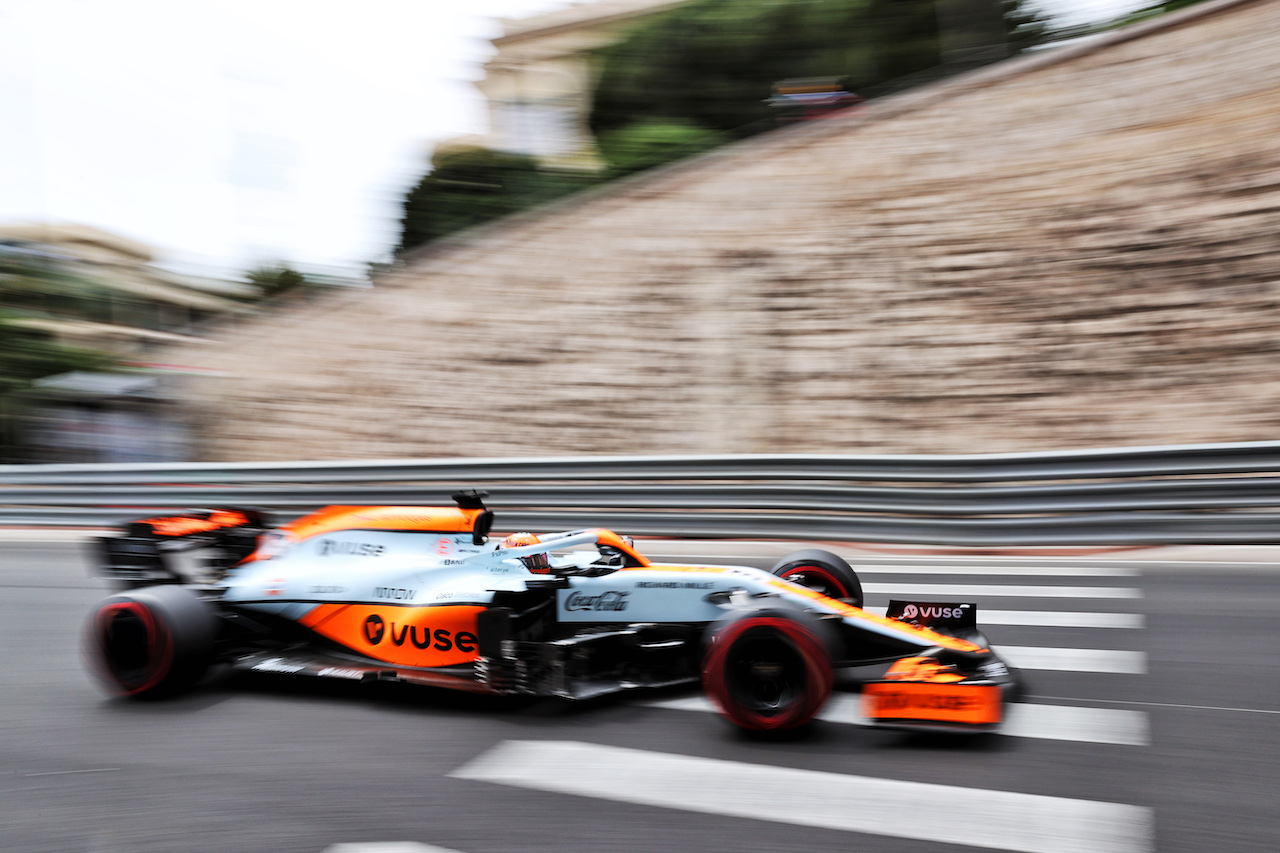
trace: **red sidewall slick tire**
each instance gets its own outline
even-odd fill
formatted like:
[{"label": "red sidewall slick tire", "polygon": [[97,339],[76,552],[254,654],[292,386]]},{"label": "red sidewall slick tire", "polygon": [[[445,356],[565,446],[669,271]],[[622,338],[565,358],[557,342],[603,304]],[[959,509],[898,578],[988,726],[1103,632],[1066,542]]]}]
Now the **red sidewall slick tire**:
[{"label": "red sidewall slick tire", "polygon": [[715,633],[704,657],[703,676],[704,689],[726,717],[737,726],[754,731],[780,731],[795,728],[809,722],[828,700],[834,684],[834,672],[827,646],[816,632],[796,617],[774,613],[745,616],[727,624]]},{"label": "red sidewall slick tire", "polygon": [[136,696],[153,690],[163,683],[172,669],[174,654],[172,633],[164,622],[143,603],[131,600],[110,600],[101,605],[90,621],[86,642],[94,670],[109,691],[122,696]]},{"label": "red sidewall slick tire", "polygon": [[848,563],[837,555],[818,549],[807,549],[787,555],[771,569],[771,573],[783,579],[818,591],[832,598],[844,600],[858,607],[862,607],[864,600],[862,588],[856,573]]},{"label": "red sidewall slick tire", "polygon": [[189,589],[172,585],[145,588],[112,596],[101,603],[89,618],[84,635],[84,649],[92,670],[109,692],[119,696],[133,697],[169,695],[191,686],[205,673],[211,660],[218,621],[210,606]]},{"label": "red sidewall slick tire", "polygon": [[824,567],[815,565],[800,565],[789,570],[786,574],[780,575],[783,579],[798,583],[805,586],[817,587],[818,585],[835,591],[828,597],[843,599],[851,597],[851,592],[840,578]]}]

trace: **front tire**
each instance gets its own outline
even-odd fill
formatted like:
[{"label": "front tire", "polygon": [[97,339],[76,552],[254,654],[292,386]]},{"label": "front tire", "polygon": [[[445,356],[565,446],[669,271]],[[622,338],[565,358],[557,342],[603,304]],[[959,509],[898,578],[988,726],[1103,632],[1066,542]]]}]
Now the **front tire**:
[{"label": "front tire", "polygon": [[84,636],[85,653],[95,674],[106,689],[115,695],[129,697],[170,695],[191,687],[204,675],[211,661],[218,620],[210,606],[192,591],[175,585],[149,587],[112,596],[100,603],[88,621]]},{"label": "front tire", "polygon": [[856,573],[844,559],[828,551],[817,549],[806,549],[787,555],[770,570],[772,574],[860,608],[864,602],[862,588]]},{"label": "front tire", "polygon": [[796,728],[810,721],[829,699],[835,681],[831,654],[814,621],[800,613],[781,610],[768,610],[743,613],[714,629],[704,655],[703,682],[705,691],[729,721],[742,728],[755,731],[781,731]]}]

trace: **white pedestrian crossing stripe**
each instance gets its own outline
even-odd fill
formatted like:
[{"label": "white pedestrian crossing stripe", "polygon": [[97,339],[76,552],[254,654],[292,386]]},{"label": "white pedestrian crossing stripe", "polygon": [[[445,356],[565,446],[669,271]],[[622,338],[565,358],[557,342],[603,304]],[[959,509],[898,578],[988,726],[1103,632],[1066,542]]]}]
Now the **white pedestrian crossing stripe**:
[{"label": "white pedestrian crossing stripe", "polygon": [[[1006,718],[997,733],[1003,736],[1133,746],[1145,746],[1150,744],[1148,714],[1141,711],[1020,703],[1010,703],[1006,709]],[[836,692],[818,715],[821,720],[829,723],[864,726],[872,725],[862,712],[860,695]],[[671,699],[643,703],[647,706],[671,710],[716,713],[714,704],[705,695],[690,695]]]},{"label": "white pedestrian crossing stripe", "polygon": [[[1132,805],[859,776],[678,755],[568,741],[506,741],[449,775],[455,778],[709,814],[761,820],[869,834],[1032,853],[1146,853],[1152,849],[1153,821],[1151,810]],[[778,791],[789,793],[782,804]]]},{"label": "white pedestrian crossing stripe", "polygon": [[1041,566],[988,564],[976,565],[942,565],[932,564],[909,565],[905,564],[883,565],[866,565],[853,563],[853,567],[859,576],[891,574],[928,575],[962,575],[966,577],[997,576],[1124,577],[1140,576],[1140,572],[1134,568],[1089,565],[1084,563],[1073,566]]},{"label": "white pedestrian crossing stripe", "polygon": [[347,843],[333,845],[324,849],[322,853],[458,853],[457,851],[442,847],[433,847],[429,844],[420,844],[415,841],[347,841]]},{"label": "white pedestrian crossing stripe", "polygon": [[861,583],[864,593],[909,597],[948,596],[975,599],[991,596],[1002,597],[1028,597],[1120,599],[1137,599],[1142,597],[1141,589],[1125,587],[978,584],[913,583]]},{"label": "white pedestrian crossing stripe", "polygon": [[[1143,614],[1077,611],[1052,611],[987,609],[979,607],[978,620],[981,625],[996,625],[1050,627],[1095,628],[1140,629],[1145,625]],[[882,616],[886,615],[887,607],[868,606],[864,609],[868,612]]]},{"label": "white pedestrian crossing stripe", "polygon": [[1002,734],[1009,736],[1136,746],[1150,746],[1149,720],[1147,712],[1114,709],[1023,703],[1013,703],[1008,706],[1007,716],[1002,728]]},{"label": "white pedestrian crossing stripe", "polygon": [[[717,815],[757,819],[834,830],[1031,853],[1146,853],[1154,847],[1154,812],[1150,809],[1131,805],[759,765],[572,742],[508,741],[451,774],[456,778]],[[1146,621],[1141,613],[1092,611],[987,609],[989,598],[1136,600],[1144,596],[1138,587],[968,582],[983,576],[1128,578],[1141,574],[1133,568],[1098,566],[939,565],[939,564],[860,565],[864,591],[880,604],[887,598],[979,601],[978,624],[1080,629],[1143,629]],[[998,736],[1134,747],[1151,745],[1149,714],[1144,711],[1056,704],[1009,703]],[[1047,646],[996,645],[992,648],[1016,669],[1145,675],[1148,656],[1141,651]],[[857,694],[835,693],[818,716],[824,723],[869,726]],[[695,695],[644,703],[648,707],[707,713],[717,710],[704,695]],[[930,575],[965,575],[964,583],[916,582]],[[866,611],[884,616],[885,607],[870,606]],[[776,791],[790,792],[783,806]]]},{"label": "white pedestrian crossing stripe", "polygon": [[992,645],[993,650],[1013,666],[1024,669],[1037,670],[1134,674],[1145,674],[1147,670],[1146,654],[1138,651],[1022,646]]}]

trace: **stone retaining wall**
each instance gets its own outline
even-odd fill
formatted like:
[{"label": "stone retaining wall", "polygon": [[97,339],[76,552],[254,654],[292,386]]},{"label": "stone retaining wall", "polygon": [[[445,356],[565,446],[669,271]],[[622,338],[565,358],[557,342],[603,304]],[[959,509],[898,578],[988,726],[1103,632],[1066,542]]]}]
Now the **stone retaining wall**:
[{"label": "stone retaining wall", "polygon": [[542,217],[533,217],[418,262],[370,292],[351,294],[228,329],[219,345],[171,353],[165,360],[231,371],[231,377],[189,382],[187,402],[203,423],[205,459],[247,459],[761,452],[968,452],[1267,439],[1280,436],[1280,155],[1280,1],[1245,3],[1055,63],[1033,58],[1021,73],[980,85],[961,84],[871,107],[869,114],[760,138]]}]

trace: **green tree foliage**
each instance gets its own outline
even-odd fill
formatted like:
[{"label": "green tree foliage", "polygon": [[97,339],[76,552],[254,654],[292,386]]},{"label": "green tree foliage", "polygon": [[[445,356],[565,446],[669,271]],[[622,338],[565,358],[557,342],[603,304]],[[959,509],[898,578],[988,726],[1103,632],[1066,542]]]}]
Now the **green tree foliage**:
[{"label": "green tree foliage", "polygon": [[[1025,0],[693,0],[647,19],[620,41],[598,51],[599,77],[593,96],[590,125],[610,169],[603,177],[541,168],[532,157],[477,148],[448,150],[433,158],[432,169],[405,198],[399,254],[453,232],[549,201],[598,181],[639,171],[773,126],[774,113],[765,103],[773,83],[790,78],[842,77],[853,91],[866,90],[939,66],[938,2],[977,3],[974,19],[992,22],[1003,16],[1011,53],[1041,41],[1044,26]],[[1000,32],[978,35],[1000,41]]]},{"label": "green tree foliage", "polygon": [[1135,23],[1205,2],[1205,0],[1168,0],[1168,2],[1159,2],[1149,5],[1128,13],[1114,20],[1083,29],[1087,32],[1093,32],[1109,30]]},{"label": "green tree foliage", "polygon": [[0,398],[6,398],[26,391],[34,380],[74,370],[100,370],[115,365],[115,359],[102,352],[58,344],[47,332],[22,326],[22,318],[6,312],[0,312]]},{"label": "green tree foliage", "polygon": [[595,176],[576,172],[540,168],[534,159],[523,155],[480,148],[462,148],[442,152],[433,157],[432,168],[406,196],[401,222],[402,234],[398,254],[456,231],[543,203],[590,185],[598,180]]},{"label": "green tree foliage", "polygon": [[21,318],[0,312],[0,462],[19,458],[20,437],[19,428],[20,419],[31,409],[32,403],[29,394],[34,380],[75,370],[105,370],[116,366],[116,361],[104,353],[59,344],[47,333],[20,325]]},{"label": "green tree foliage", "polygon": [[84,319],[99,322],[113,322],[116,311],[126,308],[128,300],[102,283],[78,274],[61,258],[29,250],[20,250],[10,246],[0,246],[0,306],[18,315],[31,317]]},{"label": "green tree foliage", "polygon": [[[600,75],[593,97],[591,128],[600,137],[638,121],[680,121],[722,132],[746,133],[767,127],[772,111],[764,102],[774,81],[810,77],[842,77],[853,91],[869,90],[940,65],[939,14],[936,0],[695,0],[642,23],[623,40],[599,51]],[[1002,16],[1013,54],[1041,40],[1044,25],[1024,0],[990,0],[998,5],[990,14]],[[1002,33],[992,31],[990,38],[999,39]]]},{"label": "green tree foliage", "polygon": [[273,266],[265,266],[254,269],[246,274],[246,278],[259,289],[263,298],[271,298],[303,286],[307,284],[306,278],[300,273],[285,264],[278,264]]},{"label": "green tree foliage", "polygon": [[1001,9],[1008,39],[1010,56],[1051,40],[1051,28],[1043,10],[1019,0],[1001,0]]},{"label": "green tree foliage", "polygon": [[[748,0],[695,0],[641,24],[624,39],[599,51],[600,75],[593,97],[591,128],[598,136],[640,120],[680,120],[718,131],[732,131],[772,117],[765,102],[773,82],[790,78],[846,76],[855,87],[877,78],[876,34],[868,24],[873,15],[881,15],[886,32],[925,5],[932,21],[931,0],[883,0],[880,12],[869,8],[877,0],[830,0],[765,3]],[[926,44],[916,64],[920,67],[937,63],[936,39]]]},{"label": "green tree foliage", "polygon": [[109,293],[91,282],[61,271],[56,265],[21,254],[3,251],[0,255],[0,459],[12,459],[17,441],[17,418],[29,407],[28,393],[34,380],[75,370],[102,370],[115,365],[115,359],[105,353],[60,344],[48,332],[27,326],[24,322],[64,318],[108,320],[110,311]]},{"label": "green tree foliage", "polygon": [[619,175],[647,169],[668,161],[709,149],[716,144],[718,136],[715,132],[691,123],[682,121],[644,120],[601,134],[597,141],[601,152],[613,172]]}]

